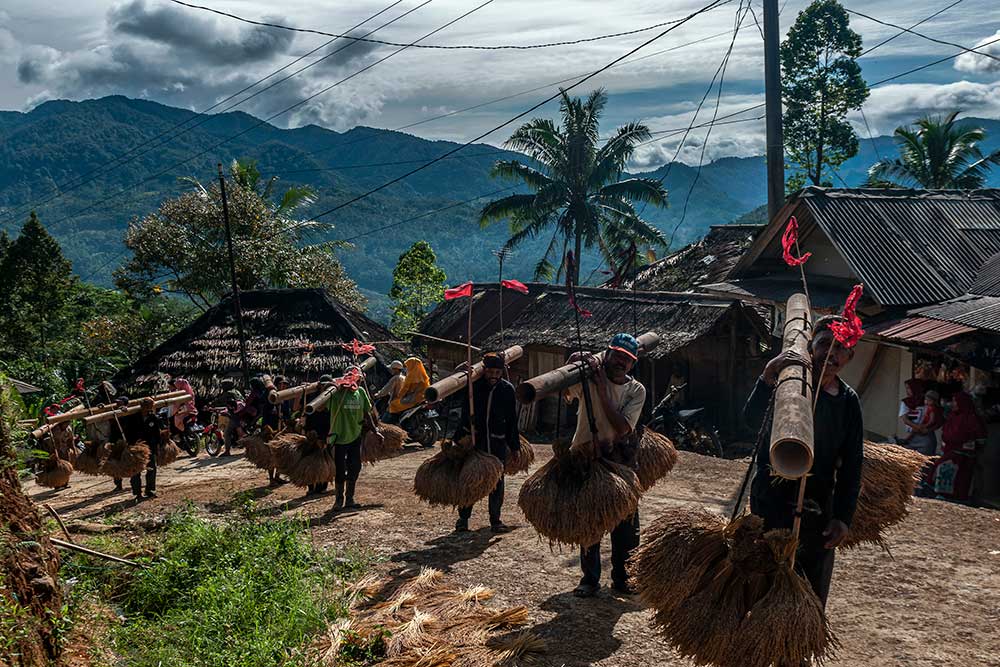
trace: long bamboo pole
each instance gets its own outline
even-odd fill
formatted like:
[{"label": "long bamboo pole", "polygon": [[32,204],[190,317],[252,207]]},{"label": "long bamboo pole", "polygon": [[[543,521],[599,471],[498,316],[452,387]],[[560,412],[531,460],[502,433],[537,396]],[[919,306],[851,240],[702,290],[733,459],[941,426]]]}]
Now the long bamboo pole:
[{"label": "long bamboo pole", "polygon": [[[316,412],[325,410],[326,405],[339,388],[333,383],[332,385],[322,390],[316,397],[306,404],[303,410],[305,414],[312,414]],[[367,372],[375,367],[376,357],[370,357],[360,364],[361,372]]]},{"label": "long bamboo pole", "polygon": [[[775,392],[772,430],[769,449],[771,469],[779,477],[798,480],[808,474],[812,466],[814,443],[812,368],[796,364],[786,367],[779,375]],[[783,351],[794,350],[805,358],[809,357],[808,349],[812,328],[810,305],[804,294],[793,294],[786,304],[786,319],[783,334]]]},{"label": "long bamboo pole", "polygon": [[[91,415],[109,411],[118,408],[113,404],[94,407],[80,406],[67,411],[47,418],[46,423],[51,425],[82,418]],[[182,390],[179,390],[150,396],[155,400],[162,400],[183,395],[188,395]],[[130,406],[140,404],[141,398],[131,399],[128,404]]]},{"label": "long bamboo pole", "polygon": [[[135,405],[85,417],[83,421],[85,425],[106,421],[139,413],[141,410],[141,405]],[[193,400],[189,394],[183,393],[185,395],[163,400],[154,401],[154,409],[159,409],[166,406],[180,404]]]},{"label": "long bamboo pole", "polygon": [[283,402],[290,399],[295,398],[313,393],[320,389],[320,382],[314,382],[312,383],[307,383],[286,389],[268,393],[268,399],[270,403],[275,404]]},{"label": "long bamboo pole", "polygon": [[75,551],[107,560],[136,567],[144,567],[144,565],[134,561],[122,558],[77,545],[77,544],[50,537],[50,541],[56,546],[65,549]]},{"label": "long bamboo pole", "polygon": [[[466,382],[468,390],[469,412],[469,430],[472,446],[474,449],[476,444],[476,427],[473,382]],[[473,296],[470,290],[467,324],[467,364],[466,368],[471,370],[472,366],[472,342],[471,344],[472,332]]]},{"label": "long bamboo pole", "polygon": [[[483,376],[484,366],[482,362],[478,362],[471,367],[471,373],[467,370],[462,370],[445,377],[431,385],[425,391],[424,401],[433,403],[444,399],[462,389],[470,380],[474,382]],[[523,356],[524,351],[521,346],[512,346],[500,353],[507,365]]]}]

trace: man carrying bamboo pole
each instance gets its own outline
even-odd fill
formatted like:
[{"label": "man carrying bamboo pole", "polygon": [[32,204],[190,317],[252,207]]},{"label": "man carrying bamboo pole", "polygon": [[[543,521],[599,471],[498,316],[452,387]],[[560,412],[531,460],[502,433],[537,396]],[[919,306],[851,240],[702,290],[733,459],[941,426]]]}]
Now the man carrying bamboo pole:
[{"label": "man carrying bamboo pole", "polygon": [[[594,368],[592,378],[587,384],[590,400],[584,401],[582,384],[574,385],[564,392],[567,403],[580,398],[576,430],[573,437],[572,446],[585,445],[595,440],[591,425],[592,416],[598,442],[593,443],[597,455],[630,467],[635,468],[639,433],[635,430],[645,402],[645,386],[629,374],[638,360],[639,344],[635,337],[626,333],[619,333],[612,338],[601,362],[593,355],[572,354],[570,361],[586,360]],[[629,557],[640,541],[639,510],[611,531],[612,563],[612,588],[621,593],[631,594],[626,566]],[[599,543],[580,548],[580,562],[583,575],[573,594],[578,597],[593,597],[599,592],[601,572],[601,547]],[[593,415],[587,416],[588,403],[593,409]]]},{"label": "man carrying bamboo pole", "polygon": [[[520,438],[518,429],[515,391],[513,385],[504,378],[505,360],[500,354],[488,353],[483,356],[483,376],[473,383],[474,425],[470,426],[470,406],[467,392],[464,398],[460,422],[455,434],[455,439],[470,435],[470,428],[475,428],[475,448],[495,456],[504,464],[510,451],[518,451],[520,447]],[[505,491],[504,476],[502,475],[488,498],[488,506],[491,530],[495,534],[509,533],[511,529],[500,520]],[[456,532],[468,532],[473,507],[459,507],[459,518],[456,524]]]},{"label": "man carrying bamboo pole", "polygon": [[224,445],[223,456],[230,456],[232,444],[237,440],[241,420],[236,416],[244,399],[243,394],[236,388],[235,381],[231,378],[223,378],[220,383],[221,387],[221,392],[213,402],[213,406],[226,408],[227,414],[226,424],[223,437]]},{"label": "man carrying bamboo pole", "polygon": [[[372,414],[372,404],[368,394],[362,386],[345,383],[331,398],[327,408],[330,423],[329,428],[328,443],[332,449],[335,466],[335,491],[336,495],[334,509],[356,509],[362,506],[355,499],[356,486],[362,467],[361,444],[366,430],[376,431],[378,426]],[[352,366],[348,371],[356,370],[360,380],[362,369]]]},{"label": "man carrying bamboo pole", "polygon": [[[759,427],[765,419],[781,370],[792,365],[812,366],[817,395],[814,415],[814,441],[813,464],[807,479],[796,566],[809,583],[825,607],[833,571],[835,549],[846,539],[856,507],[860,487],[863,456],[863,421],[860,401],[855,391],[838,376],[853,357],[853,350],[836,343],[830,324],[844,319],[838,316],[824,316],[813,324],[813,335],[808,345],[809,358],[790,350],[784,351],[768,363],[747,401],[745,415],[751,427]],[[751,487],[751,511],[764,519],[766,529],[791,529],[795,518],[800,481],[783,479],[771,474],[769,442],[763,438],[756,453],[756,474]]]},{"label": "man carrying bamboo pole", "polygon": [[[141,409],[140,413],[124,418],[130,420],[135,420],[134,432],[136,439],[145,441],[150,453],[145,474],[145,498],[157,498],[156,489],[157,459],[160,441],[169,435],[169,427],[155,412],[155,402],[152,398],[146,397],[140,403]],[[130,484],[133,495],[136,501],[143,501],[142,474],[138,473],[130,478]],[[126,431],[132,430],[125,426]]]}]

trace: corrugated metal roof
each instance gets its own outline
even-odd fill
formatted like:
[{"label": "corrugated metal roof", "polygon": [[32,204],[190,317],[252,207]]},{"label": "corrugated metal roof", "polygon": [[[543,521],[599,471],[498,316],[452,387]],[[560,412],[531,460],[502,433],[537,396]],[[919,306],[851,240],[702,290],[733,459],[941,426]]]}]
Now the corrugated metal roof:
[{"label": "corrugated metal roof", "polygon": [[[730,280],[777,270],[774,259],[781,253],[777,238],[791,214],[813,222],[831,242],[859,280],[865,283],[867,294],[884,306],[909,306],[933,303],[958,297],[970,290],[984,261],[1000,249],[1000,190],[958,191],[930,191],[869,189],[843,190],[809,187],[798,193],[771,222],[730,275]],[[804,230],[803,251],[810,250],[808,231]]]},{"label": "corrugated metal roof", "polygon": [[965,295],[959,298],[913,312],[912,314],[927,318],[954,323],[978,329],[1000,334],[1000,297],[973,295]]},{"label": "corrugated metal roof", "polygon": [[881,328],[871,328],[868,333],[874,335],[903,342],[919,344],[934,344],[956,336],[974,332],[975,328],[953,323],[918,316],[904,319]]},{"label": "corrugated metal roof", "polygon": [[969,291],[974,294],[990,296],[1000,296],[1000,251],[988,259],[980,269],[978,274],[972,286]]},{"label": "corrugated metal roof", "polygon": [[20,394],[27,394],[41,392],[40,388],[28,383],[12,378],[8,378],[16,391]]}]

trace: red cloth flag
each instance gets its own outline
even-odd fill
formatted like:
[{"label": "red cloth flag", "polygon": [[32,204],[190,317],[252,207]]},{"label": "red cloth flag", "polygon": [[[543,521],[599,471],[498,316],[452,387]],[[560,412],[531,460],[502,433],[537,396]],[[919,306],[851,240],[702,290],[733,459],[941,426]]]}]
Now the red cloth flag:
[{"label": "red cloth flag", "polygon": [[783,258],[786,264],[790,267],[796,267],[802,265],[811,257],[811,253],[807,252],[798,258],[791,253],[796,249],[798,237],[798,223],[795,217],[791,216],[782,237]]},{"label": "red cloth flag", "polygon": [[376,349],[374,345],[363,343],[356,339],[354,339],[349,343],[341,344],[342,348],[351,353],[355,356],[359,356],[363,354],[372,354]]},{"label": "red cloth flag", "polygon": [[451,300],[464,297],[471,297],[473,290],[473,284],[471,281],[455,287],[445,290],[444,295],[445,300]]},{"label": "red cloth flag", "polygon": [[863,293],[863,285],[859,284],[854,287],[846,300],[842,314],[844,321],[831,323],[830,328],[836,340],[846,348],[853,348],[865,334],[860,317],[856,313],[857,305]]},{"label": "red cloth flag", "polygon": [[516,280],[502,280],[500,285],[504,288],[509,289],[525,294],[529,293],[528,287],[524,284]]},{"label": "red cloth flag", "polygon": [[588,318],[592,316],[592,312],[580,307],[576,302],[575,297],[574,272],[575,264],[573,252],[569,251],[566,257],[566,284],[569,302],[572,307],[584,318]]},{"label": "red cloth flag", "polygon": [[362,377],[361,371],[359,369],[351,367],[342,377],[334,379],[334,384],[339,388],[346,389],[352,391],[357,390]]}]

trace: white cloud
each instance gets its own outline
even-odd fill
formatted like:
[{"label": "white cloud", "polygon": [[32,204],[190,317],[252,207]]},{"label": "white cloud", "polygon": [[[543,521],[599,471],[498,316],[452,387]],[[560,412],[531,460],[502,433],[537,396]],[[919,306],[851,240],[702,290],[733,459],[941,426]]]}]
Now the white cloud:
[{"label": "white cloud", "polygon": [[972,73],[1000,73],[1000,60],[994,59],[1000,56],[1000,29],[995,34],[980,41],[973,48],[981,52],[992,54],[994,58],[976,53],[965,52],[955,60],[954,66],[956,70]]},{"label": "white cloud", "polygon": [[963,116],[995,118],[1000,117],[1000,81],[989,83],[978,83],[964,80],[948,84],[892,84],[872,89],[870,97],[865,107],[865,113],[874,134],[890,135],[897,126],[909,124],[921,116],[947,113],[953,110],[960,110]]}]

